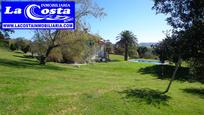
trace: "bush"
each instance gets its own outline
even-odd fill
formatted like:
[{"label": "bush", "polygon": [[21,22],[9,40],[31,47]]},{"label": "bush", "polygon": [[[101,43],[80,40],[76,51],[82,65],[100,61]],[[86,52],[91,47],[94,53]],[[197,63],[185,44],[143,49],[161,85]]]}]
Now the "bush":
[{"label": "bush", "polygon": [[10,50],[14,51],[15,50],[20,50],[24,52],[25,53],[27,53],[30,49],[30,41],[27,40],[23,38],[19,38],[15,39],[9,40],[9,46]]},{"label": "bush", "polygon": [[30,50],[30,46],[28,45],[25,46],[20,49],[25,53],[26,53]]},{"label": "bush", "polygon": [[12,51],[17,50],[17,48],[15,44],[10,44],[9,49]]},{"label": "bush", "polygon": [[93,55],[94,51],[94,49],[95,45],[91,46],[87,45],[87,40],[82,38],[75,38],[73,39],[67,39],[66,44],[66,45],[61,46],[52,50],[47,59],[49,61],[57,62],[70,63],[89,63]]},{"label": "bush", "polygon": [[193,75],[194,79],[199,80],[204,82],[204,70],[203,72],[204,68],[204,59],[200,58],[202,59],[192,59],[188,62],[190,62],[190,73]]},{"label": "bush", "polygon": [[58,62],[63,62],[63,56],[61,51],[60,48],[56,48],[52,50],[49,55],[47,59],[47,61]]},{"label": "bush", "polygon": [[9,47],[9,43],[8,40],[0,39],[0,47],[8,48]]}]

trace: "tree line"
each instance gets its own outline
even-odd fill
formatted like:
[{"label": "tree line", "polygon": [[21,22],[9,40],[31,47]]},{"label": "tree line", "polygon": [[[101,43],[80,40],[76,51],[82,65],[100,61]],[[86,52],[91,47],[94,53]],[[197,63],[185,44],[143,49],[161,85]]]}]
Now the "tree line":
[{"label": "tree line", "polygon": [[[108,54],[125,55],[124,60],[127,60],[129,57],[134,58],[151,58],[156,57],[154,56],[152,48],[148,48],[143,46],[139,46],[137,42],[137,38],[135,37],[132,39],[128,37],[124,36],[121,40],[120,36],[124,33],[122,31],[117,38],[120,38],[117,43],[113,44],[108,40],[104,40],[99,36],[93,35],[88,33],[84,31],[58,31],[61,33],[52,33],[57,31],[43,30],[44,31],[36,30],[33,39],[29,40],[25,38],[20,37],[15,39],[10,39],[9,42],[9,46],[10,50],[14,51],[16,50],[20,50],[25,53],[29,52],[32,56],[33,57],[37,57],[38,61],[39,59],[40,64],[45,64],[46,62],[45,61],[61,62],[68,63],[75,63],[73,62],[82,63],[88,63],[90,62],[94,52],[99,46],[98,42],[102,40],[104,41],[104,45],[101,46],[104,47],[105,51]],[[127,47],[126,49],[124,44],[126,39],[129,40],[127,44],[126,43]],[[127,32],[126,34],[132,33],[129,31],[124,31]],[[128,49],[128,51],[124,50]],[[61,38],[56,38],[59,37]]]}]

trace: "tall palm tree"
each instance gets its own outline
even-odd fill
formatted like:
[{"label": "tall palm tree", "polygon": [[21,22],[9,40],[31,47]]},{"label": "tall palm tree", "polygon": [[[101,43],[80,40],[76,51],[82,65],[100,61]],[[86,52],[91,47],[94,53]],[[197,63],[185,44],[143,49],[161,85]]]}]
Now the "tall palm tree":
[{"label": "tall palm tree", "polygon": [[124,60],[127,61],[128,59],[128,50],[130,46],[137,46],[137,38],[131,31],[125,30],[126,31],[122,31],[117,38],[117,40],[119,40],[116,44],[120,45],[120,47],[123,47],[125,52],[124,56]]}]

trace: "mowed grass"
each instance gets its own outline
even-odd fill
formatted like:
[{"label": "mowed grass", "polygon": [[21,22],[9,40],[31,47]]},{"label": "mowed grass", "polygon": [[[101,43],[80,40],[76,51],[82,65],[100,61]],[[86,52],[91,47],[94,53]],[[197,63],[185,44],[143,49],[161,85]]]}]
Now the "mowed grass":
[{"label": "mowed grass", "polygon": [[157,115],[163,115],[167,114],[174,115],[176,114],[181,115],[204,115],[204,85],[197,82],[191,83],[183,81],[175,81],[172,86],[170,92],[166,95],[158,95],[158,92],[164,90],[168,84],[168,80],[161,80],[154,74],[141,72],[140,70],[146,68],[150,68],[155,65],[148,64],[134,63],[121,61],[123,57],[111,55],[114,61],[109,63],[99,63],[77,66],[64,64],[50,63],[44,66],[40,66],[35,59],[29,58],[20,53],[11,52],[4,49],[0,49],[0,115],[8,114],[13,115],[39,114],[37,115],[51,114],[55,115],[72,114],[76,115],[80,114],[89,115]]}]

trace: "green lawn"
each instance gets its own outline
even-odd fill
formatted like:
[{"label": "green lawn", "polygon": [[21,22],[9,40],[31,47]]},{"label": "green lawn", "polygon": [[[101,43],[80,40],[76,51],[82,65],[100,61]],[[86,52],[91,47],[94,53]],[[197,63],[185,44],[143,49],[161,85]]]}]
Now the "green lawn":
[{"label": "green lawn", "polygon": [[168,80],[164,80],[158,79],[158,75],[153,73],[155,66],[150,64],[135,63],[120,61],[123,57],[111,55],[114,61],[109,63],[99,63],[87,65],[83,65],[79,67],[65,64],[49,63],[45,66],[40,66],[35,59],[31,59],[20,53],[15,53],[7,51],[4,49],[0,49],[0,115],[8,114],[12,115],[19,114],[17,115],[32,114],[39,115],[50,114],[57,115],[69,114],[102,115],[152,115],[163,115],[168,114],[173,115],[177,114],[182,115],[188,114],[189,115],[204,115],[204,85],[197,82],[191,83],[183,81],[176,81],[174,82],[170,91],[167,95],[158,95],[158,91],[163,91],[166,87]]}]

